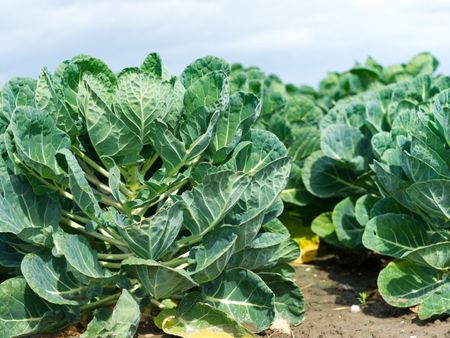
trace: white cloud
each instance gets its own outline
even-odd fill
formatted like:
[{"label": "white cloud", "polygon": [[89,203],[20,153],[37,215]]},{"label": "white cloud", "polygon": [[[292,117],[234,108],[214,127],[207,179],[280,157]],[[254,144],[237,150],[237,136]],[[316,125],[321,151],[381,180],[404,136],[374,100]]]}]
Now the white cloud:
[{"label": "white cloud", "polygon": [[234,62],[258,65],[268,72],[275,72],[288,81],[314,84],[329,70],[342,70],[352,65],[355,60],[362,60],[369,54],[384,63],[403,62],[419,51],[428,50],[436,54],[442,63],[441,71],[450,73],[450,44],[446,43],[450,34],[450,27],[447,23],[450,12],[450,3],[445,0],[343,0],[339,1],[327,0],[254,0],[250,1],[232,0],[127,0],[70,1],[66,0],[0,0],[0,12],[2,16],[0,23],[0,84],[15,75],[36,76],[42,66],[46,65],[53,69],[63,60],[80,53],[87,53],[102,58],[116,70],[126,66],[138,64],[149,51],[159,51],[171,70],[178,73],[195,58],[208,54],[215,54]]}]

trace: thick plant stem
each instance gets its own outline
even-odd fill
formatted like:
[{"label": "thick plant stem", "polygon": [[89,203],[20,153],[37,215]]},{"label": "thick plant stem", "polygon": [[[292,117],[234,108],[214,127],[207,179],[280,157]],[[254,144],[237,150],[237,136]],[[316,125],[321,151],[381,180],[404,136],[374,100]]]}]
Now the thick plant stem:
[{"label": "thick plant stem", "polygon": [[62,210],[62,215],[76,221],[80,222],[84,224],[91,222],[91,220],[87,218],[71,213],[65,210]]},{"label": "thick plant stem", "polygon": [[81,159],[85,162],[91,167],[104,177],[109,178],[109,176],[110,176],[108,171],[99,165],[80,150],[78,148],[74,147],[72,147],[72,151]]},{"label": "thick plant stem", "polygon": [[98,253],[97,256],[99,259],[106,260],[118,260],[120,261],[125,259],[133,255],[134,254],[129,253],[117,254],[106,254]]},{"label": "thick plant stem", "polygon": [[86,231],[86,229],[81,225],[72,220],[62,217],[61,219],[61,223],[74,229],[82,233],[91,237],[99,239],[119,247],[126,247],[126,243],[118,240],[114,238],[105,236],[96,232],[92,232]]},{"label": "thick plant stem", "polygon": [[103,298],[95,302],[90,303],[82,306],[80,308],[81,312],[84,312],[91,311],[100,307],[108,305],[113,304],[118,300],[121,294],[122,293],[117,293]]},{"label": "thick plant stem", "polygon": [[187,257],[179,257],[172,260],[165,262],[164,265],[168,267],[175,267],[189,262],[189,258]]},{"label": "thick plant stem", "polygon": [[164,309],[165,307],[164,305],[155,299],[151,298],[150,301],[152,304],[156,306],[160,309]]},{"label": "thick plant stem", "polygon": [[99,261],[99,264],[103,267],[115,269],[119,269],[121,268],[121,264],[119,263],[113,263],[109,262]]},{"label": "thick plant stem", "polygon": [[[98,164],[77,148],[76,147],[72,147],[72,151],[82,160],[101,175],[109,179],[110,175],[108,171]],[[122,193],[129,197],[133,196],[132,195],[132,192],[127,189],[126,185],[122,182],[120,182],[120,186],[119,187]]]}]

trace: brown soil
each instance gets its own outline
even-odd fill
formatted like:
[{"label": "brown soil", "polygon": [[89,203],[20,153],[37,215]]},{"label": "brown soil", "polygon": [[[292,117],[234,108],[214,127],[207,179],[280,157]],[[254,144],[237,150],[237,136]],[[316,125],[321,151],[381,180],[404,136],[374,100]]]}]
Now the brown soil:
[{"label": "brown soil", "polygon": [[[292,328],[292,335],[281,334],[270,330],[260,335],[261,338],[286,338],[290,337],[301,338],[434,338],[450,337],[450,318],[435,319],[430,321],[420,321],[410,309],[399,309],[388,306],[376,292],[376,281],[378,272],[384,263],[379,257],[337,253],[325,247],[320,250],[318,259],[311,264],[297,266],[296,282],[302,289],[305,297],[306,307],[306,320],[299,326]],[[151,325],[140,327],[138,338],[166,338],[171,337],[162,334]],[[72,327],[56,335],[38,336],[48,338],[78,337],[82,327]],[[366,305],[359,304],[358,298],[359,292],[367,292],[368,296]],[[354,314],[350,310],[351,305],[360,305],[362,311]]]},{"label": "brown soil", "polygon": [[[299,338],[332,338],[336,337],[355,338],[404,338],[433,338],[450,337],[450,319],[441,318],[430,321],[420,321],[415,313],[408,309],[401,309],[390,307],[381,299],[376,290],[376,281],[378,272],[384,262],[377,257],[366,257],[347,255],[337,255],[332,252],[322,252],[312,265],[304,265],[296,267],[297,273],[296,282],[303,289],[306,305],[306,318],[303,324],[293,329],[293,336]],[[359,292],[367,292],[369,296],[365,305],[361,305],[358,300]],[[360,305],[362,311],[354,314],[350,310],[351,305]],[[273,334],[271,338],[289,337],[287,335]]]}]

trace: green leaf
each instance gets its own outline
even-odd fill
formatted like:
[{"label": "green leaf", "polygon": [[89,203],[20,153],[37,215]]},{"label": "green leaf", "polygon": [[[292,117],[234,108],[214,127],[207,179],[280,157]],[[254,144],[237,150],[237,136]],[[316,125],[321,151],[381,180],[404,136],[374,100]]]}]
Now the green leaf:
[{"label": "green leaf", "polygon": [[427,265],[439,270],[448,270],[450,267],[450,242],[446,241],[446,242],[431,244],[425,247],[420,247],[406,254],[403,258],[409,260],[416,262],[419,264]]},{"label": "green leaf", "polygon": [[336,205],[332,213],[332,217],[333,223],[335,227],[336,234],[340,242],[345,246],[349,248],[356,248],[361,247],[361,241],[364,230],[364,228],[357,220],[355,216],[355,204],[356,198],[352,197],[347,197]]},{"label": "green leaf", "polygon": [[[61,215],[61,208],[58,202],[52,200],[46,196],[39,196],[34,194],[29,184],[25,181],[16,177],[11,177],[10,186],[6,188],[4,196],[0,196],[0,233],[11,233],[16,235],[24,241],[48,247],[51,243],[51,234],[58,226]],[[2,176],[3,184],[10,180],[8,177]]]},{"label": "green leaf", "polygon": [[181,294],[185,291],[193,287],[197,286],[197,284],[184,270],[167,267],[155,261],[132,257],[130,257],[122,262],[122,267],[128,276],[138,279],[146,291],[155,299],[162,299]]},{"label": "green leaf", "polygon": [[337,236],[335,227],[332,220],[332,212],[324,212],[318,216],[314,219],[311,225],[311,230],[327,243],[337,247],[342,247],[343,245],[339,240]]},{"label": "green leaf", "polygon": [[355,205],[355,217],[359,224],[363,226],[365,226],[370,219],[371,217],[370,218],[371,211],[376,202],[379,200],[375,195],[371,194],[366,194],[357,199]]},{"label": "green leaf", "polygon": [[233,231],[232,227],[224,226],[214,230],[206,235],[202,240],[201,244],[195,247],[190,251],[190,255],[195,261],[196,265],[190,272],[194,280],[200,283],[205,283],[214,279],[222,273],[226,266],[234,250],[234,246],[237,236]]},{"label": "green leaf", "polygon": [[78,122],[79,116],[74,114],[68,110],[61,98],[56,92],[54,83],[51,75],[46,68],[44,68],[38,78],[36,86],[35,97],[36,107],[52,116],[55,120],[58,128],[65,131],[73,140],[78,136],[80,127]]},{"label": "green leaf", "polygon": [[292,281],[276,273],[259,273],[259,275],[270,289],[271,289],[275,296],[274,303],[277,317],[287,320],[292,325],[300,325],[304,320],[304,298],[302,293],[298,286]]},{"label": "green leaf", "polygon": [[202,286],[202,293],[205,301],[214,307],[226,313],[249,330],[253,332],[259,332],[269,327],[273,321],[275,313],[274,308],[274,295],[261,278],[251,271],[239,268],[235,268],[225,272],[216,279]]},{"label": "green leaf", "polygon": [[114,159],[115,163],[119,165],[135,165],[138,160],[142,145],[137,137],[122,120],[117,117],[108,102],[106,97],[102,96],[102,92],[107,90],[104,84],[100,84],[95,78],[85,76],[82,87],[80,86],[79,99],[82,103],[80,109],[85,117],[87,130],[92,144],[101,160],[110,167],[110,159]]},{"label": "green leaf", "polygon": [[69,184],[74,201],[83,212],[94,220],[98,220],[102,212],[96,197],[85,176],[85,174],[72,152],[66,149],[64,149],[59,152],[64,156],[67,163],[67,168],[69,179]]},{"label": "green leaf", "polygon": [[72,114],[78,114],[77,97],[78,93],[83,86],[82,81],[85,75],[93,76],[99,79],[109,88],[112,88],[116,81],[114,73],[109,69],[107,65],[100,60],[86,55],[79,55],[69,60],[65,61],[58,66],[54,75],[55,89],[59,96],[63,97],[68,109],[72,111]]},{"label": "green leaf", "polygon": [[117,88],[114,95],[114,110],[121,119],[137,137],[142,145],[150,144],[153,137],[150,126],[155,119],[159,119],[171,123],[176,122],[182,108],[182,93],[178,93],[174,91],[172,84],[150,74],[143,73],[137,69],[130,69],[121,73],[118,77],[117,84]]},{"label": "green leaf", "polygon": [[450,220],[450,180],[440,179],[442,180],[433,180],[415,183],[408,188],[407,187],[406,193],[410,198],[412,202],[417,208],[421,209],[429,215],[446,220]]},{"label": "green leaf", "polygon": [[439,278],[438,271],[432,268],[422,266],[415,263],[402,260],[395,260],[380,272],[378,279],[378,285],[380,293],[385,301],[391,305],[399,307],[409,307],[419,304],[449,282],[444,279]]},{"label": "green leaf", "polygon": [[[225,219],[224,223],[235,226],[238,237],[235,244],[235,251],[241,250],[250,243],[257,234],[263,222],[266,221],[267,212],[271,213],[271,208],[279,202],[279,196],[282,190],[285,186],[289,175],[290,165],[290,161],[288,157],[283,157],[270,163],[257,172],[253,178],[249,188],[247,188],[239,201]],[[277,212],[281,209],[276,208]]]},{"label": "green leaf", "polygon": [[197,157],[207,148],[211,141],[215,125],[219,118],[219,111],[213,114],[208,122],[203,121],[205,124],[204,128],[200,127],[195,134],[195,138],[192,138],[188,144],[186,141],[181,141],[173,135],[168,126],[168,125],[156,119],[150,126],[152,136],[152,145],[161,157],[164,163],[166,171],[166,177],[173,175],[184,165]]},{"label": "green leaf", "polygon": [[244,250],[240,251],[233,255],[229,263],[229,268],[240,267],[252,270],[267,268],[277,264],[279,256],[277,254],[281,243],[285,241],[289,235],[268,232],[264,232],[257,235]]},{"label": "green leaf", "polygon": [[216,162],[222,162],[231,152],[239,142],[242,136],[246,134],[254,123],[260,112],[260,101],[256,96],[250,93],[237,92],[231,95],[229,105],[220,119],[217,124],[215,134],[212,143],[212,149]]},{"label": "green leaf", "polygon": [[295,139],[291,146],[288,149],[289,154],[294,161],[300,161],[306,158],[314,152],[320,150],[320,131],[315,127],[303,127],[298,130],[296,130],[294,135]]},{"label": "green leaf", "polygon": [[34,293],[28,286],[24,278],[19,277],[15,277],[7,280],[0,284],[0,314],[0,335],[5,338],[9,338],[23,336],[27,336],[32,334],[55,330],[66,325],[63,311],[63,307],[53,304],[47,302]]},{"label": "green leaf", "polygon": [[31,289],[38,295],[44,299],[54,304],[76,305],[80,305],[87,302],[95,291],[91,286],[82,283],[73,272],[70,271],[64,258],[56,258],[48,253],[30,253],[25,256],[21,265],[21,271]]},{"label": "green leaf", "polygon": [[363,153],[365,147],[366,148],[364,136],[357,128],[337,124],[328,126],[325,130],[321,131],[321,148],[324,155],[337,161],[350,162],[354,162],[363,154],[367,156],[369,155]]},{"label": "green leaf", "polygon": [[8,81],[2,88],[0,92],[0,121],[2,125],[1,131],[3,132],[8,125],[14,110],[20,106],[34,106],[36,83],[36,79],[17,77]]},{"label": "green leaf", "polygon": [[118,228],[125,241],[127,242],[129,249],[139,257],[149,259],[158,259],[165,255],[172,246],[180,231],[183,221],[183,213],[180,203],[176,203],[157,213],[150,218],[145,218],[138,223],[133,223],[127,226],[119,226]]},{"label": "green leaf", "polygon": [[332,159],[325,156],[320,150],[312,154],[305,160],[302,172],[302,178],[306,188],[310,192],[314,195],[323,198],[336,196],[337,197],[343,197],[347,195],[354,194],[365,193],[364,189],[354,184],[358,174],[349,168],[342,168]]},{"label": "green leaf", "polygon": [[256,173],[269,164],[281,158],[285,157],[287,152],[285,147],[278,139],[275,135],[267,131],[255,129],[251,129],[248,139],[251,143],[251,145],[244,148],[236,157],[236,168],[247,173]]},{"label": "green leaf", "polygon": [[433,316],[447,314],[450,312],[450,284],[447,280],[447,283],[441,287],[432,294],[421,303],[419,309],[419,314],[418,312],[419,319],[424,320],[429,318]]},{"label": "green leaf", "polygon": [[301,174],[303,173],[301,169],[295,162],[292,163],[292,167],[288,182],[286,188],[282,191],[281,196],[284,202],[290,203],[300,207],[305,206],[311,203],[314,197],[307,191],[305,186],[303,183]]},{"label": "green leaf", "polygon": [[190,191],[182,193],[181,198],[184,202],[185,206],[185,213],[183,226],[193,234],[201,234],[218,224],[232,208],[249,185],[251,177],[230,171],[223,171],[211,174],[204,178],[203,183]]},{"label": "green leaf", "polygon": [[432,243],[429,235],[427,231],[429,227],[410,216],[402,214],[396,214],[388,213],[376,217],[372,219],[367,223],[363,236],[363,244],[369,249],[381,254],[399,258],[403,257],[407,253],[421,247],[426,246]]},{"label": "green leaf", "polygon": [[43,178],[56,179],[65,174],[57,162],[56,155],[63,149],[68,149],[71,143],[67,134],[63,131],[57,128],[55,120],[49,115],[42,111],[32,107],[19,107],[14,112],[11,118],[11,123],[8,130],[10,131],[14,139],[15,155],[28,167],[35,171]]},{"label": "green leaf", "polygon": [[179,306],[178,310],[173,310],[165,309],[155,318],[155,322],[164,332],[168,334],[186,338],[193,337],[205,338],[209,337],[232,338],[250,338],[254,335],[241,326],[233,319],[228,316],[223,312],[207,304],[201,302],[201,296],[197,293],[191,293],[183,298]]},{"label": "green leaf", "polygon": [[80,235],[71,235],[60,230],[53,234],[54,246],[53,253],[56,257],[60,256],[64,256],[71,267],[86,276],[93,278],[103,278],[111,275],[107,270],[102,269],[98,262],[97,255],[86,238]]},{"label": "green leaf", "polygon": [[112,311],[105,308],[98,309],[86,330],[80,337],[85,338],[96,337],[100,338],[119,337],[133,337],[137,331],[141,317],[141,313],[139,305],[130,293],[126,289],[122,289],[122,293]]},{"label": "green leaf", "polygon": [[9,267],[16,268],[20,267],[21,262],[24,256],[24,254],[20,248],[14,245],[16,241],[21,241],[17,238],[15,238],[10,234],[0,234],[0,266],[5,267]]}]

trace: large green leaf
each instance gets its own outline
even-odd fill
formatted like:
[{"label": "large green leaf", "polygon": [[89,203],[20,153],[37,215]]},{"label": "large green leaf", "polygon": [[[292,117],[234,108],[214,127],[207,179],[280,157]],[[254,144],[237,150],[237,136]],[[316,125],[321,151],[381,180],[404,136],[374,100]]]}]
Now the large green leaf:
[{"label": "large green leaf", "polygon": [[257,234],[263,222],[266,221],[266,212],[271,213],[271,208],[279,203],[279,196],[282,190],[285,186],[289,175],[290,165],[289,157],[282,157],[270,163],[257,172],[253,178],[249,188],[246,189],[240,200],[225,219],[224,223],[236,226],[236,233],[238,237],[235,244],[235,251],[241,250],[250,243]]},{"label": "large green leaf", "polygon": [[324,212],[318,216],[314,219],[311,225],[311,230],[315,233],[326,242],[337,247],[341,247],[342,245],[337,236],[335,227],[332,220],[332,212]]},{"label": "large green leaf", "polygon": [[75,115],[78,113],[77,96],[83,85],[82,81],[85,75],[90,75],[99,78],[106,86],[110,88],[115,84],[116,80],[114,73],[109,69],[107,65],[100,60],[86,55],[78,55],[71,59],[67,60],[60,64],[56,70],[54,77],[56,91],[59,96],[63,97],[68,109]]},{"label": "large green leaf", "polygon": [[356,248],[361,247],[361,241],[364,230],[364,228],[357,220],[355,216],[355,204],[356,198],[352,197],[347,197],[337,204],[336,205],[332,213],[332,217],[333,223],[335,227],[336,234],[340,242],[345,246],[349,248]]},{"label": "large green leaf", "polygon": [[131,257],[122,262],[122,267],[127,274],[133,278],[137,278],[148,293],[153,297],[157,299],[162,299],[181,294],[185,291],[197,285],[197,284],[184,270],[167,267],[162,264],[152,260],[147,260],[139,258]]},{"label": "large green leaf", "polygon": [[233,319],[221,311],[209,305],[202,302],[201,295],[197,293],[191,293],[183,298],[177,310],[171,309],[165,309],[155,318],[155,322],[159,328],[168,334],[174,335],[186,338],[195,337],[209,337],[232,338],[250,338],[254,335],[241,326]]},{"label": "large green leaf", "polygon": [[223,161],[236,146],[242,136],[246,134],[255,121],[259,114],[260,108],[260,101],[254,94],[238,92],[232,95],[231,94],[229,105],[220,119],[217,124],[215,134],[212,143],[214,154],[214,159],[219,162]]},{"label": "large green leaf", "polygon": [[450,311],[450,281],[446,283],[427,298],[420,304],[419,311],[418,315],[420,319],[424,320],[434,316],[443,315],[447,315]]},{"label": "large green leaf", "polygon": [[336,124],[328,126],[325,130],[321,131],[321,148],[325,156],[329,157],[337,161],[351,162],[355,162],[358,160],[363,161],[361,155],[369,156],[363,153],[366,147],[364,135],[356,128],[345,125]]},{"label": "large green leaf", "polygon": [[202,292],[205,301],[220,310],[226,313],[252,332],[259,332],[269,327],[273,321],[275,313],[274,308],[274,295],[271,291],[258,275],[248,270],[236,268],[225,272],[216,279],[202,286]]},{"label": "large green leaf", "polygon": [[360,197],[356,200],[355,207],[355,217],[358,222],[361,226],[365,226],[370,219],[371,217],[371,211],[376,202],[379,200],[375,195],[371,194],[367,194]]},{"label": "large green leaf", "polygon": [[85,177],[85,173],[80,166],[75,156],[68,149],[64,149],[59,152],[63,154],[67,163],[67,168],[69,179],[69,185],[74,201],[83,212],[94,220],[98,220],[102,211],[91,187]]},{"label": "large green leaf", "polygon": [[295,163],[292,163],[292,167],[288,182],[286,188],[282,191],[281,196],[283,201],[298,206],[305,206],[312,202],[313,198],[310,192],[307,191],[305,186],[303,183],[301,175],[303,170]]},{"label": "large green leaf", "polygon": [[275,296],[274,303],[277,317],[287,320],[291,325],[298,325],[304,321],[304,298],[302,293],[298,286],[292,281],[276,273],[259,273],[259,275],[270,289],[271,289]]},{"label": "large green leaf", "polygon": [[431,216],[437,217],[446,220],[450,220],[450,180],[444,180],[433,180],[415,183],[410,186],[406,191],[407,194],[410,198],[413,204]]},{"label": "large green leaf", "polygon": [[218,224],[232,208],[249,185],[251,177],[242,174],[229,171],[224,171],[211,174],[204,178],[202,184],[189,191],[182,194],[181,198],[184,202],[186,210],[183,225],[186,228],[193,234],[201,234]]},{"label": "large green leaf", "polygon": [[46,178],[55,179],[64,174],[63,170],[58,163],[56,156],[60,150],[70,148],[70,140],[67,134],[63,131],[57,128],[55,120],[48,114],[38,109],[31,107],[19,107],[14,111],[9,128],[14,140],[15,154],[18,158],[26,166],[37,172],[41,177]]},{"label": "large green leaf", "polygon": [[79,305],[85,303],[95,294],[96,290],[90,285],[83,283],[74,272],[71,272],[64,258],[56,258],[48,253],[30,253],[25,256],[21,265],[21,271],[31,289],[38,295],[44,299],[54,304]]},{"label": "large green leaf", "polygon": [[222,273],[226,266],[234,250],[234,246],[237,236],[234,232],[232,227],[224,226],[214,230],[206,235],[203,239],[201,244],[193,248],[190,252],[191,257],[195,260],[196,266],[191,272],[193,279],[200,283],[204,283],[214,279]]},{"label": "large green leaf", "polygon": [[376,217],[370,220],[367,224],[362,239],[364,244],[367,248],[384,255],[388,255],[394,257],[401,258],[404,254],[421,247],[426,246],[432,243],[430,236],[427,232],[428,228],[425,223],[420,222],[410,216],[402,214],[396,214],[388,213]]},{"label": "large green leaf", "polygon": [[84,275],[93,278],[103,278],[112,275],[106,270],[102,269],[98,262],[97,255],[86,238],[80,235],[71,235],[59,230],[53,236],[54,244],[55,246],[53,252],[54,256],[64,256],[71,267],[72,267]]},{"label": "large green leaf", "polygon": [[266,232],[257,235],[249,244],[246,248],[233,255],[229,263],[229,267],[240,267],[252,270],[266,268],[277,265],[278,260],[277,250],[279,249],[281,243],[285,241],[287,236],[283,234]]},{"label": "large green leaf", "polygon": [[117,88],[114,95],[114,110],[121,119],[138,138],[141,144],[150,144],[152,137],[150,125],[156,118],[171,123],[176,122],[177,118],[181,111],[183,97],[181,93],[175,91],[172,84],[157,77],[151,74],[146,74],[137,69],[130,69],[119,74],[117,82]]},{"label": "large green leaf", "polygon": [[446,270],[450,269],[450,242],[446,241],[445,242],[435,243],[424,247],[420,247],[404,255],[404,258],[408,260],[414,261],[420,264],[427,265],[439,270]]},{"label": "large green leaf", "polygon": [[99,157],[106,164],[110,163],[110,159],[114,159],[118,165],[130,165],[135,164],[139,159],[139,152],[141,151],[142,145],[138,138],[123,121],[116,116],[107,100],[106,96],[102,96],[102,92],[107,90],[104,84],[100,84],[96,78],[85,76],[83,83],[79,93],[80,109],[85,117],[87,130],[91,141]]},{"label": "large green leaf", "polygon": [[73,140],[78,136],[80,127],[79,122],[79,116],[68,110],[61,98],[56,92],[52,76],[45,67],[41,72],[41,73],[37,81],[35,96],[36,107],[46,112],[54,118],[59,129],[64,130]]},{"label": "large green leaf", "polygon": [[[32,189],[26,181],[17,177],[12,177],[9,187],[4,186],[3,189],[7,189],[4,196],[0,196],[0,233],[11,233],[16,235],[25,241],[43,246],[50,246],[51,238],[51,234],[58,226],[61,215],[61,209],[59,203],[54,201],[45,196],[39,196],[33,193]],[[2,184],[5,185],[10,178],[4,176]]]},{"label": "large green leaf", "polygon": [[183,214],[180,203],[176,203],[157,213],[150,218],[145,218],[138,223],[133,223],[127,226],[119,226],[118,228],[121,234],[127,243],[129,248],[139,257],[149,259],[160,259],[170,249],[178,235],[183,222]]},{"label": "large green leaf", "polygon": [[15,238],[10,234],[0,234],[0,266],[5,267],[9,267],[16,268],[20,267],[21,262],[24,256],[24,254],[20,247],[14,245],[16,241],[21,241],[17,237]]},{"label": "large green leaf", "polygon": [[112,311],[110,309],[104,308],[98,309],[86,330],[81,336],[81,338],[87,338],[96,337],[100,338],[119,337],[133,337],[137,331],[141,317],[139,305],[130,293],[124,289]]},{"label": "large green leaf", "polygon": [[165,123],[159,120],[155,120],[150,126],[150,131],[153,136],[151,141],[153,146],[161,157],[164,163],[166,171],[166,176],[175,175],[182,166],[198,157],[208,146],[210,143],[212,138],[215,125],[217,123],[219,116],[219,112],[215,112],[208,120],[203,119],[205,126],[199,126],[199,130],[191,134],[194,135],[189,143],[179,140],[170,130],[169,126]]},{"label": "large green leaf", "polygon": [[36,79],[17,77],[8,81],[2,88],[0,92],[0,121],[2,125],[1,131],[3,132],[8,125],[12,115],[15,109],[20,106],[34,106],[35,97]]},{"label": "large green leaf", "polygon": [[402,260],[397,260],[392,262],[380,272],[378,279],[378,284],[379,290],[384,300],[391,305],[399,307],[410,307],[419,304],[435,292],[448,283],[445,279],[441,279],[437,270],[410,262]]},{"label": "large green leaf", "polygon": [[42,299],[31,290],[24,279],[20,277],[16,277],[7,280],[0,284],[0,335],[5,338],[28,336],[34,333],[38,333],[52,331],[64,326],[67,324],[65,320],[62,306],[49,303]]},{"label": "large green leaf", "polygon": [[324,198],[336,196],[341,196],[343,197],[352,194],[364,193],[366,191],[354,183],[358,175],[352,169],[340,167],[333,159],[325,156],[320,150],[312,154],[305,160],[302,175],[303,181],[308,191],[317,196]]}]

